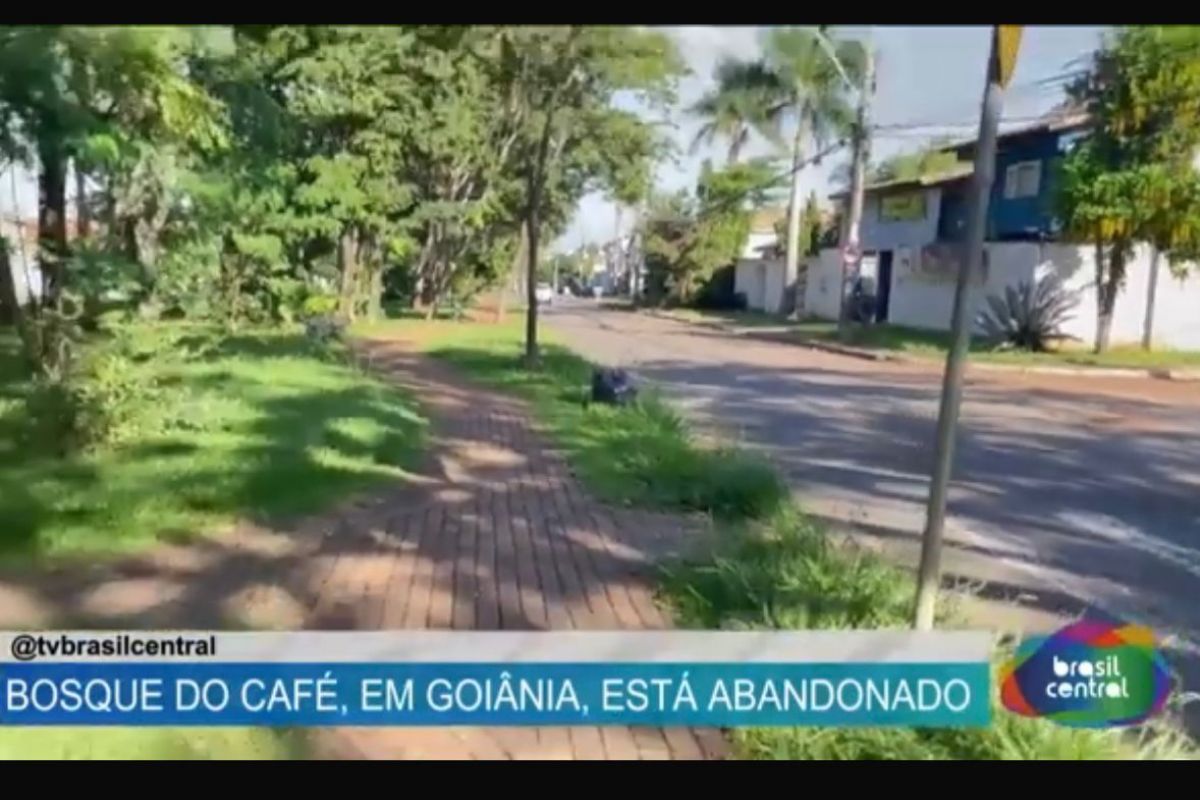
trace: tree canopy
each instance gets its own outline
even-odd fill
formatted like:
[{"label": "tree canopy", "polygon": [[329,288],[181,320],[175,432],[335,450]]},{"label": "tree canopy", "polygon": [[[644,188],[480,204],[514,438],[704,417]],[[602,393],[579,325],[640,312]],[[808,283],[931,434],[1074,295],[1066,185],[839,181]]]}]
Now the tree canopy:
[{"label": "tree canopy", "polygon": [[[218,318],[233,324],[290,320],[308,308],[334,306],[345,319],[377,315],[385,290],[434,312],[439,303],[506,281],[521,257],[531,269],[539,261],[538,240],[564,229],[581,194],[598,189],[630,205],[649,193],[653,162],[663,153],[664,137],[651,123],[613,102],[621,93],[653,105],[668,102],[683,66],[670,40],[660,32],[629,27],[553,26],[522,27],[241,25],[204,27],[0,27],[0,158],[18,159],[38,169],[40,257],[47,284],[42,306],[29,309],[31,321],[58,304],[62,292],[82,297],[94,312],[98,298],[120,292],[143,314],[173,313]],[[69,176],[76,176],[78,230],[67,231]]]},{"label": "tree canopy", "polygon": [[1098,353],[1107,347],[1116,297],[1125,280],[1126,264],[1136,241],[1150,241],[1169,256],[1177,268],[1196,257],[1200,243],[1200,178],[1193,166],[1200,148],[1200,26],[1131,26],[1118,29],[1094,56],[1086,75],[1070,88],[1072,99],[1088,110],[1091,133],[1068,154],[1063,163],[1058,205],[1067,233],[1095,244],[1098,323],[1095,344]]}]

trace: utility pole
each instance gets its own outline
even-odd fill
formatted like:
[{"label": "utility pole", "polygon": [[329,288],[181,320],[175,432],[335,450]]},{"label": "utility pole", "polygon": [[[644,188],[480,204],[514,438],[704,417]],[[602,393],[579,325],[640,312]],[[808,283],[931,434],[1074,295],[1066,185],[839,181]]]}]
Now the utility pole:
[{"label": "utility pole", "polygon": [[872,48],[867,46],[864,81],[860,94],[854,132],[853,155],[849,204],[842,256],[838,326],[838,338],[845,338],[848,322],[848,301],[850,276],[859,272],[862,257],[860,232],[863,213],[866,165],[869,158],[869,129],[871,97],[874,91],[875,69],[875,58]]},{"label": "utility pole", "polygon": [[1153,325],[1156,297],[1156,292],[1159,273],[1160,251],[1157,247],[1152,247],[1146,306],[1143,325],[1142,346],[1143,350],[1151,350],[1153,341]]},{"label": "utility pole", "polygon": [[1012,75],[1021,31],[1020,26],[994,26],[983,98],[972,182],[967,232],[956,283],[951,323],[952,341],[946,364],[936,434],[936,449],[928,500],[926,525],[923,534],[913,626],[920,630],[932,630],[940,579],[940,565],[948,486],[952,469],[956,431],[961,401],[963,374],[969,338],[970,283],[981,267],[990,191],[993,183],[997,136],[1004,86]]}]

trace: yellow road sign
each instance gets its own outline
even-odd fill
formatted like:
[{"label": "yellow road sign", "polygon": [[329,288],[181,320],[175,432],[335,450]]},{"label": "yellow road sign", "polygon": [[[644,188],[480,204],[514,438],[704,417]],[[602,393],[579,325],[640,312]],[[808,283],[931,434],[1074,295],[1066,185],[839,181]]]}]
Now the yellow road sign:
[{"label": "yellow road sign", "polygon": [[1014,72],[1023,29],[1022,25],[997,25],[993,28],[996,39],[995,45],[997,76],[998,81],[1002,87],[1006,87]]}]

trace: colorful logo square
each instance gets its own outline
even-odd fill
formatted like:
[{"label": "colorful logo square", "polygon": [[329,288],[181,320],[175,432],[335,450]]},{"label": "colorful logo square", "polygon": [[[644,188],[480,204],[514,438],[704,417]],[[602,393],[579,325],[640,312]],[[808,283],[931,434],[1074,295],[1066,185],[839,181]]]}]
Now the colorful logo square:
[{"label": "colorful logo square", "polygon": [[1043,717],[1071,727],[1114,727],[1138,724],[1161,711],[1170,693],[1171,683],[1167,663],[1158,649],[1152,631],[1147,627],[1095,620],[1080,620],[1048,636],[1031,637],[1022,642],[1013,658],[1002,669],[1000,675],[1001,701],[1008,710],[1028,717]]}]

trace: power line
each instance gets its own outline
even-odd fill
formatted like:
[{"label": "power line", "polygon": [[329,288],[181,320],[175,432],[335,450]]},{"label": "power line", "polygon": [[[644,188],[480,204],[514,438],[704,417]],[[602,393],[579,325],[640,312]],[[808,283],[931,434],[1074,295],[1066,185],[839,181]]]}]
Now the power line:
[{"label": "power line", "polygon": [[[846,146],[849,142],[848,138],[843,137],[795,165],[775,175],[735,196],[725,198],[718,202],[701,207],[692,218],[687,221],[693,223],[700,222],[718,212],[740,204],[754,194],[777,186],[785,179],[790,177],[806,167],[819,162],[837,150]],[[604,242],[605,246],[612,242]]]}]

